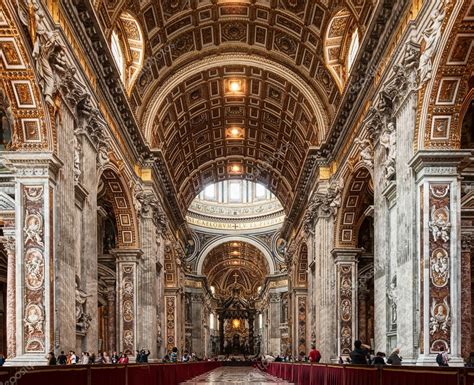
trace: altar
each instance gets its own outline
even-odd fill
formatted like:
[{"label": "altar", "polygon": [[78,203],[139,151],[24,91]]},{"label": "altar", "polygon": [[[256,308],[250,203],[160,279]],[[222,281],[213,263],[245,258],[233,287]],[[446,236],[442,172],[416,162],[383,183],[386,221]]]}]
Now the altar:
[{"label": "altar", "polygon": [[250,355],[254,354],[254,324],[256,311],[253,302],[234,296],[224,301],[218,309],[220,340],[220,354],[233,355]]}]

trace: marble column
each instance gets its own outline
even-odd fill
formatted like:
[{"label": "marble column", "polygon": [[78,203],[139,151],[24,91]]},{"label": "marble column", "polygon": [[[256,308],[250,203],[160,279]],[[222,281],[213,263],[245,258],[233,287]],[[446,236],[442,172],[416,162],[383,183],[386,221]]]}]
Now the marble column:
[{"label": "marble column", "polygon": [[158,354],[156,340],[157,342],[157,319],[156,315],[157,297],[157,292],[154,287],[156,278],[156,256],[157,252],[156,233],[156,229],[152,217],[141,215],[140,222],[140,228],[141,248],[143,252],[138,268],[138,318],[140,321],[137,326],[138,335],[137,336],[138,348],[150,349],[151,354],[150,359],[156,359]]},{"label": "marble column", "polygon": [[267,350],[270,355],[276,355],[282,353],[280,347],[280,331],[281,309],[281,294],[277,292],[270,292],[269,297],[269,306],[268,329],[268,335],[267,342],[268,348]]},{"label": "marble column", "polygon": [[[46,364],[45,355],[54,348],[54,307],[53,303],[54,283],[53,279],[55,267],[54,262],[55,230],[55,181],[61,164],[55,156],[49,153],[12,153],[4,155],[6,167],[15,171],[15,199],[17,203],[15,215],[16,220],[15,271],[15,292],[16,351],[15,358],[7,361],[7,365],[39,365]],[[14,279],[10,276],[10,283]]]},{"label": "marble column", "polygon": [[[348,356],[353,348],[353,343],[357,338],[358,331],[357,312],[357,297],[358,293],[357,286],[357,259],[361,249],[335,249],[332,251],[336,268],[336,297],[337,319],[337,350],[338,356],[343,357]],[[367,341],[362,342],[367,343]]]},{"label": "marble column", "polygon": [[315,333],[317,346],[320,350],[322,357],[322,362],[330,362],[337,359],[338,355],[337,332],[337,315],[335,303],[336,295],[336,267],[330,251],[334,248],[334,215],[318,217],[315,226],[315,238],[319,240],[315,253],[315,286],[312,294],[314,299],[316,311],[316,328]]},{"label": "marble column", "polygon": [[416,174],[418,200],[417,198],[419,251],[420,325],[420,353],[417,364],[422,365],[435,365],[435,357],[442,347],[450,353],[450,366],[463,365],[461,354],[461,286],[460,197],[460,185],[457,166],[465,158],[469,156],[470,152],[453,151],[455,152],[420,151],[410,163]]},{"label": "marble column", "polygon": [[10,236],[11,237],[2,237],[0,241],[4,246],[7,253],[7,302],[6,306],[7,348],[7,359],[13,359],[16,355],[16,295],[15,297],[16,268],[15,238]]},{"label": "marble column", "polygon": [[118,344],[118,349],[134,357],[137,347],[137,322],[139,321],[137,317],[137,295],[137,268],[138,260],[142,254],[141,250],[131,249],[115,249],[110,252],[116,257],[117,285],[117,306]]}]

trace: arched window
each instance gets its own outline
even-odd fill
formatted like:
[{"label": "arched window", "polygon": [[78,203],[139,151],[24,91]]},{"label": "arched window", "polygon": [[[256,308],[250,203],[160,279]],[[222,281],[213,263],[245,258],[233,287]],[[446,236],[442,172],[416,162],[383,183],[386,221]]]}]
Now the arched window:
[{"label": "arched window", "polygon": [[347,61],[348,69],[349,72],[351,69],[358,52],[360,43],[359,40],[359,36],[358,31],[359,30],[355,29],[352,35],[350,44],[349,49]]},{"label": "arched window", "polygon": [[325,64],[334,78],[338,86],[341,94],[348,79],[351,67],[357,55],[357,52],[360,44],[357,25],[357,21],[352,12],[348,8],[343,8],[336,13],[330,20],[324,36],[324,52]]},{"label": "arched window", "polygon": [[121,43],[119,39],[117,31],[113,31],[111,41],[111,51],[119,71],[122,81],[125,82],[125,64],[124,55],[121,47]]},{"label": "arched window", "polygon": [[130,95],[134,82],[143,66],[144,60],[144,42],[142,30],[137,20],[132,15],[127,12],[123,12],[117,19],[111,37],[111,43],[110,48],[120,73],[120,76],[127,91]]}]

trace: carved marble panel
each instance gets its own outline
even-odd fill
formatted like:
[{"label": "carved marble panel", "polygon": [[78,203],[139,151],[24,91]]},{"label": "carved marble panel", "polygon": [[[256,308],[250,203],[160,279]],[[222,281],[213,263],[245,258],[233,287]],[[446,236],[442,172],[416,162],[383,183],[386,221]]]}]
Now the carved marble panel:
[{"label": "carved marble panel", "polygon": [[429,297],[428,301],[429,309],[429,345],[430,353],[438,352],[442,346],[449,351],[451,344],[451,293],[450,286],[451,234],[450,211],[451,207],[450,194],[450,189],[451,185],[447,183],[429,183],[429,207],[430,213],[429,232],[429,275],[430,279],[429,286]]},{"label": "carved marble panel", "polygon": [[22,208],[24,221],[23,232],[23,259],[22,263],[23,267],[23,296],[24,300],[23,307],[23,351],[26,353],[46,353],[46,343],[45,328],[46,324],[45,273],[45,244],[44,231],[45,223],[44,219],[45,213],[45,191],[43,185],[23,185],[21,191],[23,204]]}]

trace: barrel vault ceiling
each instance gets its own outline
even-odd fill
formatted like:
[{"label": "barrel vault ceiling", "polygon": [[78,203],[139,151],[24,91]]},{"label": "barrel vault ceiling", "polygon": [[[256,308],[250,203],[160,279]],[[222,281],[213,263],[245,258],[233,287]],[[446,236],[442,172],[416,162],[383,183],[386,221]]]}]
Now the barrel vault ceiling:
[{"label": "barrel vault ceiling", "polygon": [[[374,6],[370,0],[334,1],[278,0],[202,0],[118,1],[96,0],[94,4],[104,31],[109,37],[122,12],[135,16],[140,24],[146,45],[144,65],[129,93],[131,106],[148,143],[153,150],[162,154],[173,183],[181,211],[185,212],[192,200],[207,184],[230,178],[243,178],[263,183],[277,196],[288,213],[297,192],[296,188],[310,150],[317,148],[324,142],[341,98],[340,87],[334,73],[342,78],[344,70],[336,59],[346,54],[342,47],[356,27],[362,35]],[[229,134],[233,127],[241,131],[235,139]]]}]

